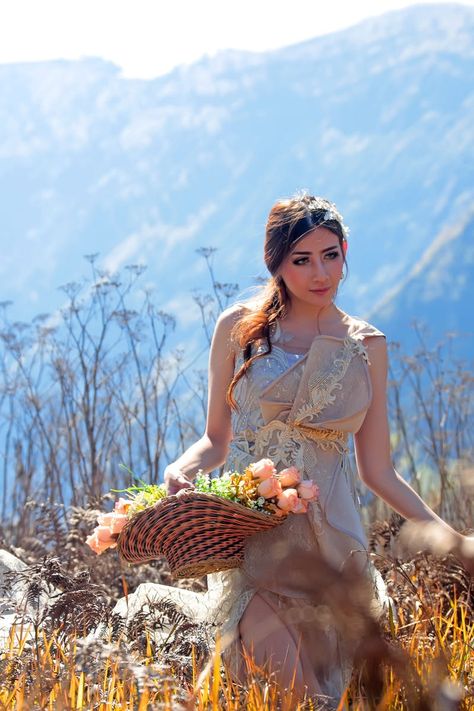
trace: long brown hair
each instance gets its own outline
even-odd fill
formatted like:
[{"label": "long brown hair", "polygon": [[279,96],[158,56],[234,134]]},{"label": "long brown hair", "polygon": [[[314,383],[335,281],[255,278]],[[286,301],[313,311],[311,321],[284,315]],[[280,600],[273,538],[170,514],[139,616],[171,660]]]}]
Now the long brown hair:
[{"label": "long brown hair", "polygon": [[[344,244],[346,231],[343,221],[334,204],[324,198],[312,196],[305,192],[289,198],[280,199],[272,206],[266,223],[264,249],[264,261],[271,275],[264,288],[257,306],[239,318],[232,329],[232,338],[243,351],[244,362],[232,379],[227,392],[227,402],[233,410],[238,409],[233,393],[237,383],[246,373],[256,359],[268,355],[272,349],[270,337],[271,326],[286,315],[290,297],[283,280],[278,273],[280,266],[285,258],[291,251],[294,244],[306,233],[318,226],[323,225],[337,236],[343,256],[344,264],[346,264]],[[266,350],[256,353],[251,350],[260,340],[266,344]]]}]

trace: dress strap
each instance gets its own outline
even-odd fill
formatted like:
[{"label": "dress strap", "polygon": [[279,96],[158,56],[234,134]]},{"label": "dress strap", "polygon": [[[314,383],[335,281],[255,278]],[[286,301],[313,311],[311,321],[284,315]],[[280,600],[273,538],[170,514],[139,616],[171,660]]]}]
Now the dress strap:
[{"label": "dress strap", "polygon": [[[386,337],[383,332],[371,324],[361,319],[355,318],[348,331],[347,336],[360,340],[366,337],[375,336],[381,336]],[[284,342],[285,339],[278,321],[276,321],[271,325],[270,334],[272,343]]]},{"label": "dress strap", "polygon": [[357,320],[354,326],[354,329],[349,332],[350,337],[361,340],[366,337],[377,336],[382,336],[386,338],[386,335],[380,330],[378,328],[367,322],[362,320]]}]

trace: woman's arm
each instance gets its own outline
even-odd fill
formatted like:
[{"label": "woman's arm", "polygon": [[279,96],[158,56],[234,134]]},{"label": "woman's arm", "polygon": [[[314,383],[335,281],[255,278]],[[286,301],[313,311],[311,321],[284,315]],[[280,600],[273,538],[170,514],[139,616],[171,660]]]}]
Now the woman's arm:
[{"label": "woman's arm", "polygon": [[235,306],[223,311],[216,324],[210,350],[208,376],[208,402],[206,427],[203,436],[186,450],[177,460],[166,467],[164,478],[170,495],[182,488],[188,487],[198,471],[210,472],[225,461],[232,434],[231,429],[231,410],[226,401],[226,393],[234,373],[235,353],[231,340],[231,330],[242,312],[242,307]]},{"label": "woman's arm", "polygon": [[[405,518],[414,521],[435,521],[452,539],[454,548],[464,545],[466,537],[457,532],[435,513],[393,467],[391,456],[389,427],[388,423],[386,390],[387,384],[387,349],[385,339],[381,336],[367,338],[367,345],[370,363],[369,367],[373,392],[372,400],[361,428],[355,435],[355,450],[358,469],[360,477],[367,487],[383,499]],[[472,573],[473,560],[468,567]]]}]

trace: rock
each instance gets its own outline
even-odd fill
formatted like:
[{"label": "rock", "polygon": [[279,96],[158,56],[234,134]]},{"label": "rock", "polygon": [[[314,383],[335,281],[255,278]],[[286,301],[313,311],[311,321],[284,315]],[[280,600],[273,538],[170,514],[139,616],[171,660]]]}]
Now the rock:
[{"label": "rock", "polygon": [[16,612],[18,605],[21,604],[24,593],[24,587],[22,592],[19,587],[13,587],[8,590],[8,585],[6,581],[6,573],[11,572],[18,572],[24,570],[27,566],[24,562],[10,553],[4,550],[0,550],[0,615],[11,614]]},{"label": "rock", "polygon": [[18,609],[21,604],[24,597],[24,586],[22,591],[19,586],[9,587],[6,578],[6,573],[14,571],[22,571],[27,567],[25,563],[10,553],[4,550],[0,550],[0,651],[6,648],[8,641],[11,628],[18,619]]},{"label": "rock", "polygon": [[14,624],[19,626],[22,622],[26,623],[21,636],[30,638],[33,634],[30,622],[41,617],[44,608],[48,603],[51,595],[57,594],[57,590],[51,590],[49,595],[41,591],[37,597],[38,605],[29,604],[27,597],[27,582],[19,581],[12,583],[8,582],[7,573],[20,573],[28,568],[27,564],[7,551],[0,549],[0,651],[7,646],[10,632]]},{"label": "rock", "polygon": [[[204,602],[208,597],[207,593],[192,591],[187,589],[153,583],[144,583],[139,585],[134,592],[118,600],[112,612],[119,624],[121,619],[123,627],[128,629],[132,635],[136,634],[135,622],[140,619],[139,626],[147,627],[147,632],[154,643],[159,645],[165,641],[169,641],[174,632],[183,621],[186,627],[205,624],[205,606]],[[109,625],[102,623],[86,637],[86,643],[97,639],[110,640],[115,624]],[[209,645],[213,639],[209,637]],[[127,633],[124,639],[129,639]],[[159,624],[154,623],[158,618]],[[205,625],[202,629],[204,634]]]}]

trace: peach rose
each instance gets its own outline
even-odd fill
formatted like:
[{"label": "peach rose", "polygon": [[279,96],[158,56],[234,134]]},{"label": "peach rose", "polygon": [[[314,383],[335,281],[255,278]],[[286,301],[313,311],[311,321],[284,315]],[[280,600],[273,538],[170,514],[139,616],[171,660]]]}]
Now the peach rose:
[{"label": "peach rose", "polygon": [[296,467],[292,466],[280,471],[279,476],[280,482],[283,487],[293,487],[301,482],[301,475],[299,470]]},{"label": "peach rose", "polygon": [[122,497],[120,497],[115,503],[115,505],[114,509],[117,513],[122,514],[127,514],[129,509],[131,505],[131,501],[126,499]]},{"label": "peach rose", "polygon": [[316,483],[312,480],[303,480],[297,487],[297,491],[301,499],[308,500],[313,500],[319,497],[319,488]]},{"label": "peach rose", "polygon": [[102,513],[98,515],[97,520],[99,525],[109,527],[111,524],[113,520],[114,514],[114,512],[110,512],[106,513]]},{"label": "peach rose", "polygon": [[89,535],[86,539],[86,544],[97,554],[98,554],[102,553],[105,548],[103,548],[101,543],[99,541],[95,532],[95,530],[93,533]]},{"label": "peach rose", "polygon": [[113,540],[112,535],[111,528],[108,526],[98,525],[94,530],[98,538],[101,542],[105,542]]},{"label": "peach rose", "polygon": [[275,477],[271,477],[260,482],[257,489],[259,494],[264,497],[268,499],[273,497],[278,496],[282,493],[282,489],[279,481]]},{"label": "peach rose", "polygon": [[276,474],[276,470],[272,460],[268,459],[262,459],[248,466],[249,471],[250,470],[254,478],[261,480],[265,480],[268,479]]},{"label": "peach rose", "polygon": [[308,502],[302,499],[298,498],[296,502],[292,508],[290,510],[291,512],[296,514],[303,513],[307,513],[308,507]]},{"label": "peach rose", "polygon": [[298,494],[295,488],[288,488],[281,491],[283,492],[278,496],[277,503],[278,507],[285,511],[291,511],[297,503],[298,499]]},{"label": "peach rose", "polygon": [[287,513],[273,503],[269,503],[268,506],[271,509],[273,513],[272,515],[274,515],[277,517],[284,517],[288,514]]},{"label": "peach rose", "polygon": [[107,527],[108,536],[109,537],[105,536],[105,531],[101,531],[102,539],[99,535],[98,528],[107,528],[105,527],[96,527],[91,535],[87,536],[86,543],[96,554],[100,555],[103,552],[109,548],[115,548],[117,545],[116,541],[110,535],[110,531]]},{"label": "peach rose", "polygon": [[110,532],[113,534],[119,534],[125,525],[129,520],[127,515],[123,513],[116,513],[114,510],[113,514],[113,518],[109,526]]}]

